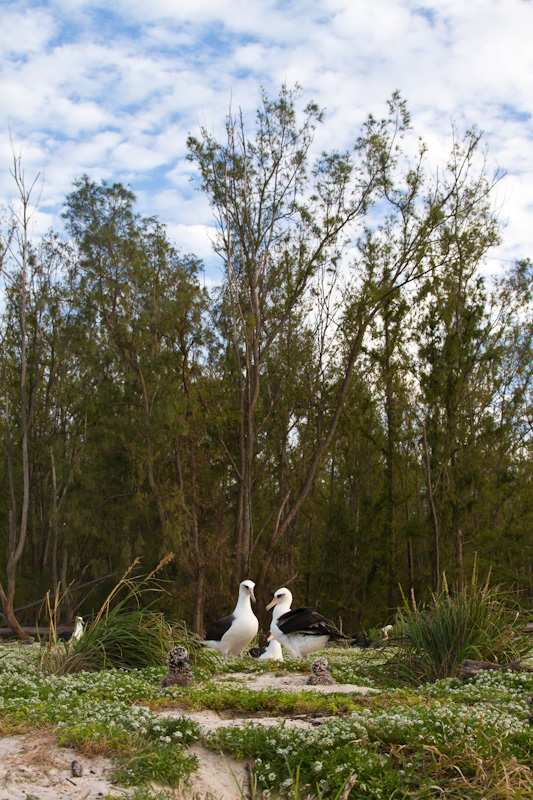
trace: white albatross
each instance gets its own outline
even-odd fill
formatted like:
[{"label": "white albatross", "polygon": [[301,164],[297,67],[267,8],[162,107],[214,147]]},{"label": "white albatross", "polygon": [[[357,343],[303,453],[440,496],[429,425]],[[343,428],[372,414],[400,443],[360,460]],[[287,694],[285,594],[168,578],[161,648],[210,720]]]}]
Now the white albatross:
[{"label": "white albatross", "polygon": [[84,619],[80,616],[76,616],[76,622],[75,629],[71,637],[72,640],[76,641],[80,640],[84,632]]},{"label": "white albatross", "polygon": [[242,656],[244,650],[250,643],[258,631],[259,625],[258,620],[251,608],[251,600],[255,601],[254,589],[255,583],[249,580],[241,581],[239,589],[239,598],[233,613],[210,624],[207,630],[203,644],[220,652],[226,661],[228,656]]},{"label": "white albatross", "polygon": [[256,658],[262,660],[268,660],[283,661],[283,657],[281,644],[276,640],[272,634],[268,637],[268,644],[267,646],[251,648],[248,653],[252,658]]},{"label": "white albatross", "polygon": [[325,646],[329,639],[342,639],[346,638],[338,630],[333,623],[311,608],[298,608],[291,611],[292,593],[285,586],[275,591],[273,600],[267,605],[266,610],[273,609],[273,615],[270,629],[272,634],[288,651],[292,660],[303,658]]}]

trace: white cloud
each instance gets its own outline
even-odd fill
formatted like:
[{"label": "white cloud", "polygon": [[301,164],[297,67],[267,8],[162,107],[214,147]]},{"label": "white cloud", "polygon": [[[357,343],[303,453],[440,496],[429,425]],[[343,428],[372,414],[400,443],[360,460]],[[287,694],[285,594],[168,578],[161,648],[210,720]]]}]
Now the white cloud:
[{"label": "white cloud", "polygon": [[253,116],[260,84],[274,94],[282,82],[302,84],[305,100],[313,98],[326,109],[326,123],[317,133],[317,147],[343,149],[353,141],[366,114],[383,115],[386,100],[396,88],[407,99],[416,131],[426,138],[436,158],[442,158],[449,142],[452,119],[463,129],[477,124],[485,133],[492,159],[509,173],[505,184],[503,216],[509,218],[503,254],[532,255],[533,239],[529,217],[533,200],[533,131],[530,77],[533,72],[533,52],[529,40],[533,24],[533,3],[523,0],[431,0],[423,7],[413,0],[376,0],[356,3],[351,0],[255,0],[153,0],[149,4],[142,0],[69,0],[22,0],[4,4],[0,44],[4,56],[0,69],[0,103],[4,141],[0,141],[0,198],[10,197],[8,122],[30,173],[45,170],[42,214],[51,222],[74,178],[87,171],[91,178],[129,182],[139,198],[143,213],[157,213],[188,248],[209,259],[210,246],[205,232],[212,223],[206,199],[191,189],[192,166],[185,161],[187,134],[203,126],[222,135],[229,103]]},{"label": "white cloud", "polygon": [[54,34],[56,29],[54,19],[43,9],[36,9],[30,14],[14,5],[10,8],[5,6],[2,11],[2,24],[0,28],[0,51],[4,59],[16,57],[17,58],[26,59],[41,51]]}]

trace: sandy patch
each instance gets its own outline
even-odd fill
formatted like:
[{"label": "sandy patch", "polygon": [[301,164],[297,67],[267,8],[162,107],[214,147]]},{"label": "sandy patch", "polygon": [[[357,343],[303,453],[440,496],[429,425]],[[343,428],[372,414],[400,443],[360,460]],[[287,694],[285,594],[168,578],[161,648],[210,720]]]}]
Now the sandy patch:
[{"label": "sandy patch", "polygon": [[[104,797],[127,798],[134,790],[120,787],[113,784],[110,776],[114,766],[111,760],[104,758],[89,758],[79,754],[73,749],[57,747],[53,736],[49,734],[27,734],[15,736],[0,736],[0,800],[97,800]],[[176,797],[200,800],[210,795],[218,800],[242,800],[242,796],[248,794],[249,774],[246,765],[196,744],[189,749],[200,759],[200,768],[192,777],[191,788],[176,791]],[[73,778],[71,766],[75,759],[82,767],[82,777]]]},{"label": "sandy patch", "polygon": [[241,800],[249,795],[249,772],[246,764],[236,761],[226,754],[223,755],[196,744],[190,748],[190,752],[198,756],[200,763],[200,768],[191,777],[191,787],[184,793],[186,797],[190,797],[196,800],[202,800],[206,795],[210,795],[217,800]]},{"label": "sandy patch", "polygon": [[[112,783],[110,775],[114,764],[108,759],[99,757],[91,758],[79,755],[73,749],[57,747],[54,736],[47,734],[27,734],[15,736],[0,736],[0,800],[86,800],[111,795],[120,799],[132,793],[117,787]],[[82,766],[82,777],[73,777],[71,766],[74,759]]]},{"label": "sandy patch", "polygon": [[205,732],[213,732],[220,728],[225,728],[235,726],[242,726],[248,723],[260,724],[267,728],[278,724],[282,722],[289,728],[298,728],[309,727],[314,724],[311,718],[303,716],[299,717],[271,716],[266,717],[262,716],[248,716],[238,715],[230,713],[226,714],[220,714],[216,712],[208,710],[198,711],[193,711],[185,709],[180,709],[176,710],[168,710],[161,713],[161,716],[172,717],[186,717],[200,724]]},{"label": "sandy patch", "polygon": [[317,685],[306,685],[308,675],[293,674],[278,676],[271,672],[254,674],[246,673],[235,673],[218,678],[217,682],[223,684],[231,684],[237,682],[253,690],[260,690],[275,689],[283,691],[298,691],[305,690],[324,694],[339,693],[355,694],[359,695],[378,694],[379,690],[368,687],[349,684]]}]

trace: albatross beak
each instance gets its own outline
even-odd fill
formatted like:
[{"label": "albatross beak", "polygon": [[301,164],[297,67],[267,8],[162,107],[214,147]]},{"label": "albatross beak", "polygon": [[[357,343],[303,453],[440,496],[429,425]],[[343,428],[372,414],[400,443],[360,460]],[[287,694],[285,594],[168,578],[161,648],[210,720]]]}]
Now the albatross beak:
[{"label": "albatross beak", "polygon": [[270,610],[272,608],[279,602],[277,597],[274,597],[272,601],[266,606],[266,610]]},{"label": "albatross beak", "polygon": [[249,593],[253,602],[256,602],[256,600],[254,592],[254,588],[250,586]]}]

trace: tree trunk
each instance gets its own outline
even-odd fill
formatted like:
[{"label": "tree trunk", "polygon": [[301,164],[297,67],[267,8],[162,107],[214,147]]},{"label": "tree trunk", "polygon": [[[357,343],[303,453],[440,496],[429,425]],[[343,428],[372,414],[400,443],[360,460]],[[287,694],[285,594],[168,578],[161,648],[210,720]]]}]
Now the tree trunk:
[{"label": "tree trunk", "polygon": [[193,632],[199,636],[203,635],[204,625],[204,601],[205,579],[205,571],[203,565],[199,565],[196,578],[195,591],[195,604],[193,612]]},{"label": "tree trunk", "polygon": [[[16,619],[14,612],[14,599],[17,566],[23,554],[27,534],[30,499],[29,435],[33,416],[34,398],[28,385],[27,372],[28,367],[27,352],[27,305],[29,257],[29,227],[32,214],[30,200],[35,181],[29,189],[26,188],[20,157],[14,156],[14,168],[13,173],[22,207],[18,217],[18,258],[20,265],[20,299],[18,312],[20,339],[20,407],[18,411],[20,427],[22,479],[22,498],[19,515],[16,500],[11,426],[9,413],[6,413],[6,448],[11,508],[9,514],[9,524],[7,572],[7,595],[0,584],[0,593],[6,618],[15,634],[20,638],[26,638],[26,633]],[[35,345],[38,352],[40,343],[38,330]],[[6,412],[9,411],[8,393],[6,390]],[[38,383],[39,375],[34,376],[34,382]]]},{"label": "tree trunk", "polygon": [[440,590],[440,536],[438,520],[433,492],[428,445],[427,440],[426,428],[424,424],[423,429],[423,437],[428,497],[433,525],[433,549],[432,572],[432,579],[433,591],[437,594]]},{"label": "tree trunk", "polygon": [[[66,624],[71,624],[73,617],[72,601],[71,598],[70,588],[67,582],[68,552],[66,547],[64,546],[62,556],[61,581],[61,589],[62,597],[65,602]],[[61,610],[59,606],[58,611]]]},{"label": "tree trunk", "polygon": [[14,611],[14,607],[16,562],[11,557],[8,559],[7,574],[7,597],[1,584],[0,585],[0,596],[2,600],[4,615],[14,635],[21,639],[27,638],[28,634],[21,626],[16,618]]},{"label": "tree trunk", "polygon": [[458,567],[458,590],[460,593],[463,589],[465,584],[465,576],[464,563],[463,550],[464,538],[462,528],[457,528],[456,548],[456,552]]},{"label": "tree trunk", "polygon": [[387,428],[386,465],[388,504],[389,571],[388,601],[389,609],[396,608],[397,582],[397,547],[395,473],[396,425],[395,404],[393,384],[393,367],[391,361],[391,335],[389,327],[389,317],[387,311],[389,303],[386,303],[383,316],[385,339],[385,393]]}]

